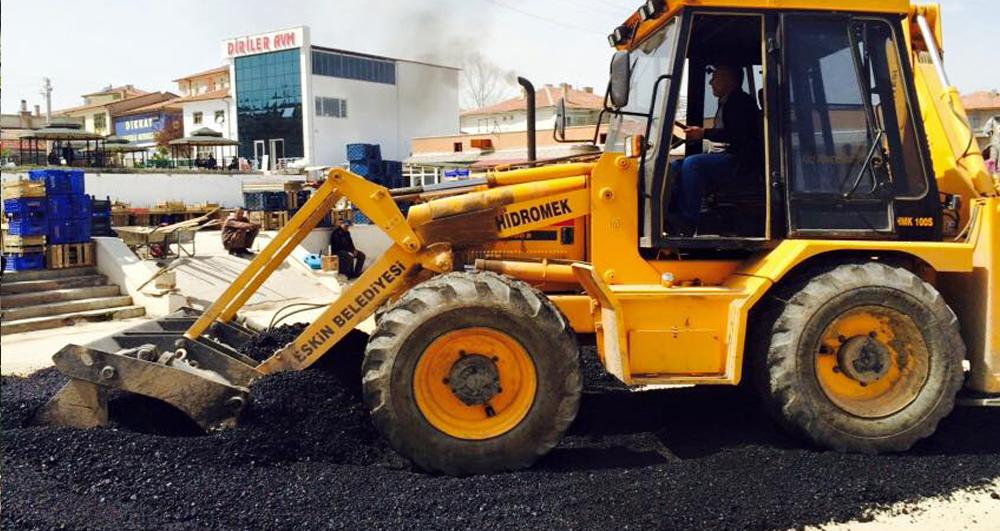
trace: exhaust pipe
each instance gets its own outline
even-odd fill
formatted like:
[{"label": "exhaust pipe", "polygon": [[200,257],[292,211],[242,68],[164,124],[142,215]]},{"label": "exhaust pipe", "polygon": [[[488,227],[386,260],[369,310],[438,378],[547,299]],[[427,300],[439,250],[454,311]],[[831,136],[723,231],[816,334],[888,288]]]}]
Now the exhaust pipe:
[{"label": "exhaust pipe", "polygon": [[536,128],[535,89],[532,83],[524,77],[518,76],[516,81],[526,90],[527,108],[527,157],[529,162],[533,162],[537,160],[536,151]]}]

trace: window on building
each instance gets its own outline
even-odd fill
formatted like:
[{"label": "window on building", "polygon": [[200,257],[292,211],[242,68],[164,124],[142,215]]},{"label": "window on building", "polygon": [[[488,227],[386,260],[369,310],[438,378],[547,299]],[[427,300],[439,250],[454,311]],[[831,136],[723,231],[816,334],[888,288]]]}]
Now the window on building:
[{"label": "window on building", "polygon": [[214,119],[216,123],[221,123],[225,121],[225,111],[223,110],[217,110],[214,114]]},{"label": "window on building", "polygon": [[194,125],[198,125],[203,123],[203,113],[201,112],[194,112],[192,116]]},{"label": "window on building", "polygon": [[347,106],[346,99],[322,97],[315,97],[316,116],[322,116],[340,118],[347,118]]},{"label": "window on building", "polygon": [[263,141],[266,146],[269,139],[284,139],[284,157],[302,157],[304,153],[302,114],[302,93],[300,69],[300,51],[296,49],[235,58],[233,85],[235,89],[237,135],[240,141],[240,157],[255,158],[254,141]]},{"label": "window on building", "polygon": [[107,127],[106,116],[104,113],[101,113],[93,115],[93,119],[94,127],[95,132],[101,132],[105,131]]},{"label": "window on building", "polygon": [[463,143],[461,142],[454,142],[453,145],[453,151],[456,152],[462,152],[463,150]]},{"label": "window on building", "polygon": [[318,75],[395,85],[395,62],[388,60],[382,60],[330,52],[312,51],[313,74]]}]

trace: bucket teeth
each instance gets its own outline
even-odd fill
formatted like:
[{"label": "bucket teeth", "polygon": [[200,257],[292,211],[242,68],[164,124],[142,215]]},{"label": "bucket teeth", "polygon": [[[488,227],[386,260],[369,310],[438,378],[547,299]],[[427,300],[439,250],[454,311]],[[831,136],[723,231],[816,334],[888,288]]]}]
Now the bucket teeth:
[{"label": "bucket teeth", "polygon": [[[54,365],[71,380],[40,412],[38,420],[43,423],[76,427],[93,427],[107,424],[107,390],[118,389],[155,398],[170,404],[186,414],[206,431],[216,431],[233,427],[249,397],[247,387],[257,371],[234,360],[230,363],[218,358],[225,355],[206,351],[193,354],[191,359],[201,358],[201,365],[221,369],[214,371],[167,365],[135,357],[136,349],[125,350],[121,353],[112,353],[77,345],[67,345],[53,357]],[[232,376],[238,383],[225,377]],[[189,349],[190,354],[197,349]]]},{"label": "bucket teeth", "polygon": [[36,421],[41,424],[72,427],[77,428],[89,428],[108,425],[107,388],[84,380],[72,379],[39,411]]}]

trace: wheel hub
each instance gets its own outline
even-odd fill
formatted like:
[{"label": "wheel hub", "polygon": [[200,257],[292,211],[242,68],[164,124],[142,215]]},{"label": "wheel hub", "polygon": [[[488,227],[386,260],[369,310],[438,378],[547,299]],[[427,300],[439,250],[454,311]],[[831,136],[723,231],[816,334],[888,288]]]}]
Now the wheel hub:
[{"label": "wheel hub", "polygon": [[499,372],[495,363],[492,359],[480,354],[464,354],[453,365],[448,378],[448,384],[451,390],[460,401],[468,406],[488,404],[492,398],[500,393],[500,383]]},{"label": "wheel hub", "polygon": [[871,383],[880,379],[888,373],[891,365],[891,352],[881,341],[869,336],[856,336],[847,340],[838,350],[838,364],[844,374],[853,379],[865,384]]}]

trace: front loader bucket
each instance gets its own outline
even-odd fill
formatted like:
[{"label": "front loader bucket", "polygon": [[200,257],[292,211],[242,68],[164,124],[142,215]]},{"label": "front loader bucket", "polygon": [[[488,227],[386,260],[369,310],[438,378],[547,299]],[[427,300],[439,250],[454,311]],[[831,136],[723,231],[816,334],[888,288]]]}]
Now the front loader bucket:
[{"label": "front loader bucket", "polygon": [[216,323],[208,333],[196,340],[184,339],[183,334],[197,317],[198,311],[186,309],[162,319],[140,325],[83,346],[69,344],[54,355],[53,360],[57,369],[70,378],[69,382],[54,396],[38,414],[37,421],[46,424],[86,428],[108,424],[108,393],[114,389],[156,398],[173,406],[184,413],[206,431],[215,431],[233,427],[248,398],[248,387],[253,380],[262,375],[255,369],[256,361],[239,353],[239,348],[255,335],[254,331],[233,323]]}]

